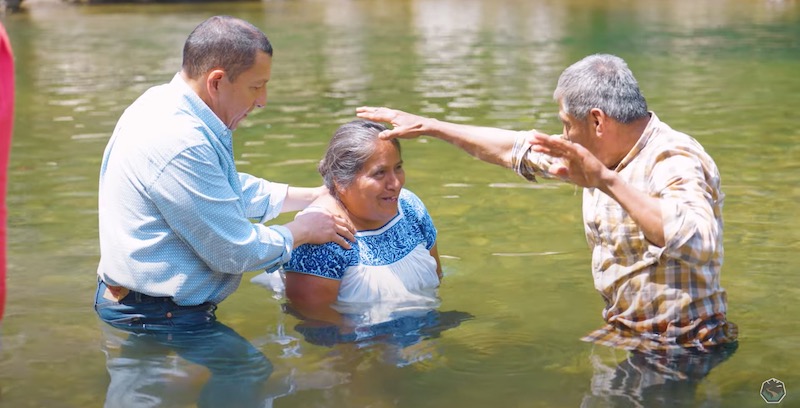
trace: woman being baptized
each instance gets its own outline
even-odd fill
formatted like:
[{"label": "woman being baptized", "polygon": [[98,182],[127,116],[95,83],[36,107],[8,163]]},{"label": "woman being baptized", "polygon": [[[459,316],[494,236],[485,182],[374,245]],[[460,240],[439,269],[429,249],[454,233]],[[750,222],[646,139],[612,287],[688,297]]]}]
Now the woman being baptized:
[{"label": "woman being baptized", "polygon": [[315,207],[321,207],[348,218],[358,231],[355,235],[356,241],[349,250],[330,243],[322,245],[306,244],[294,249],[290,260],[285,266],[285,292],[293,307],[299,312],[336,303],[341,306],[358,303],[389,303],[394,311],[401,304],[418,304],[436,300],[436,290],[441,280],[441,267],[436,245],[437,232],[423,203],[414,193],[404,188],[405,178],[399,140],[383,140],[378,138],[379,133],[386,129],[383,125],[365,120],[356,120],[340,126],[333,136],[318,169],[331,194],[315,202],[306,211],[314,211]]}]

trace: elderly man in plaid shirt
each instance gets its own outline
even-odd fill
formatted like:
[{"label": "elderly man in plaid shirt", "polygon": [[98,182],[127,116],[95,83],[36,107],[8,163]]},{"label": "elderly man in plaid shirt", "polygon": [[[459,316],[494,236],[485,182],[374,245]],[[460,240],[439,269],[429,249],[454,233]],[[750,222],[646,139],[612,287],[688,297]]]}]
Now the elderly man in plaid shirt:
[{"label": "elderly man in plaid shirt", "polygon": [[583,338],[601,344],[633,350],[704,350],[736,341],[736,325],[726,320],[726,293],[720,285],[720,271],[723,257],[722,234],[722,207],[724,195],[720,189],[720,174],[713,160],[696,140],[671,128],[649,110],[635,78],[623,60],[613,55],[591,55],[572,65],[561,74],[553,97],[559,104],[559,116],[563,124],[563,134],[551,136],[534,131],[522,132],[449,123],[388,108],[364,107],[356,109],[358,117],[391,123],[394,127],[381,135],[386,138],[429,135],[454,144],[479,159],[509,168],[531,181],[537,176],[548,178],[557,177],[583,187],[583,213],[586,236],[592,252],[592,270],[595,286],[606,302],[602,317],[608,324]]}]

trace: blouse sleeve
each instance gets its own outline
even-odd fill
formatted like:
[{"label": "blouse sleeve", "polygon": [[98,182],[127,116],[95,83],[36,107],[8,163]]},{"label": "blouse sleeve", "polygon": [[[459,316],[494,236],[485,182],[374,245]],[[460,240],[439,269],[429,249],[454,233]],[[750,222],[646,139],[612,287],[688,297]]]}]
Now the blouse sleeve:
[{"label": "blouse sleeve", "polygon": [[403,189],[401,193],[400,198],[409,217],[415,221],[426,243],[426,248],[430,250],[436,242],[437,236],[437,230],[434,225],[431,217],[421,199],[409,190]]},{"label": "blouse sleeve", "polygon": [[341,280],[348,265],[347,257],[343,249],[337,245],[332,243],[322,245],[306,244],[300,246],[293,251],[290,260],[284,267],[285,271],[302,273],[337,280]]}]

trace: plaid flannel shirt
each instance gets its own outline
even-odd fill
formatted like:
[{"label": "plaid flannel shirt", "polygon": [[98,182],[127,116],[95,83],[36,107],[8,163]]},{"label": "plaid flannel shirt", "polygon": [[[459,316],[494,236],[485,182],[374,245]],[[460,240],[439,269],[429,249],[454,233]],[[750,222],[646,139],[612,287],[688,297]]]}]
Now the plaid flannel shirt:
[{"label": "plaid flannel shirt", "polygon": [[[651,119],[637,143],[614,170],[633,187],[660,199],[666,245],[658,247],[646,239],[642,230],[618,203],[598,189],[585,187],[583,194],[583,214],[586,237],[592,253],[592,270],[595,287],[606,302],[602,315],[607,324],[582,339],[605,345],[629,349],[661,350],[679,347],[704,348],[735,341],[737,334],[736,324],[726,321],[726,293],[720,285],[720,271],[723,259],[722,225],[722,208],[724,195],[720,189],[720,174],[713,160],[696,140],[672,129],[651,112]],[[533,151],[522,134],[517,139],[513,151],[513,169],[528,180],[535,181],[536,176],[553,178],[547,171],[554,158]]]}]

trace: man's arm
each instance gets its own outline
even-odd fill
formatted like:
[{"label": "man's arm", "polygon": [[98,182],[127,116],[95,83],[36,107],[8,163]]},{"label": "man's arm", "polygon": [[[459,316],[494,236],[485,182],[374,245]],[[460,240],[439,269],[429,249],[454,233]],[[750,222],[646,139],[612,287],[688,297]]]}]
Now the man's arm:
[{"label": "man's arm", "polygon": [[293,247],[295,248],[305,243],[318,244],[323,244],[329,242],[333,242],[346,249],[351,249],[349,242],[355,242],[355,229],[348,219],[340,215],[332,213],[324,208],[318,207],[313,207],[301,212],[296,215],[294,220],[284,225],[291,233],[294,239]]},{"label": "man's arm", "polygon": [[321,197],[329,194],[328,188],[323,185],[318,187],[289,187],[287,193],[283,206],[281,210],[282,213],[296,211],[304,209],[313,202]]},{"label": "man's arm", "polygon": [[[349,219],[339,206],[335,198],[325,188],[325,192],[316,199],[304,210],[297,214],[294,221],[284,225],[291,230],[295,239],[294,248],[304,243],[322,244],[326,242],[334,242],[346,249],[350,248],[349,242],[355,242],[355,229]],[[338,236],[332,235],[324,235],[319,239],[311,238],[307,239],[303,238],[303,234],[311,234],[315,233],[332,222],[335,223],[331,226],[331,231],[335,231]]]},{"label": "man's arm", "polygon": [[426,135],[440,139],[457,146],[471,155],[483,161],[508,168],[512,167],[512,150],[518,136],[527,132],[514,131],[497,128],[457,124],[411,114],[398,110],[382,107],[359,107],[356,115],[361,118],[381,122],[390,123],[394,128],[381,133],[381,137],[386,139],[397,138],[414,138],[422,135]]},{"label": "man's arm", "polygon": [[[238,173],[242,184],[244,200],[246,204],[245,213],[248,218],[256,218],[262,223],[276,217],[281,213],[305,209],[313,202],[319,202],[325,199],[332,199],[327,188],[323,186],[311,188],[291,187],[285,184],[275,183],[244,173]],[[294,247],[307,243],[322,244],[328,242],[334,242],[345,248],[350,249],[349,241],[353,241],[355,229],[347,219],[329,211],[320,211],[316,209],[316,213],[308,214],[298,214],[293,221],[284,225],[292,235]]]},{"label": "man's arm", "polygon": [[297,246],[305,242],[322,243],[333,241],[349,249],[346,239],[353,239],[353,228],[346,220],[328,213],[315,213],[299,217],[284,226],[288,232],[278,227],[269,227],[251,222],[240,202],[240,198],[233,189],[226,175],[221,171],[215,151],[206,145],[186,150],[171,162],[161,173],[158,179],[148,189],[151,198],[165,220],[177,235],[214,271],[234,274],[261,269],[269,269],[288,260],[292,246]]},{"label": "man's arm", "polygon": [[620,204],[631,217],[641,228],[646,238],[655,245],[661,247],[665,245],[664,226],[659,199],[651,196],[635,188],[626,182],[614,171],[609,169],[597,158],[581,145],[556,136],[534,135],[532,150],[565,160],[554,164],[547,172],[563,178],[577,185],[589,188],[598,188]]},{"label": "man's arm", "polygon": [[659,198],[651,196],[633,187],[622,179],[618,173],[604,167],[603,176],[601,176],[601,182],[597,187],[602,191],[620,204],[623,208],[641,228],[646,238],[655,245],[659,247],[664,247],[666,243],[663,220]]}]

